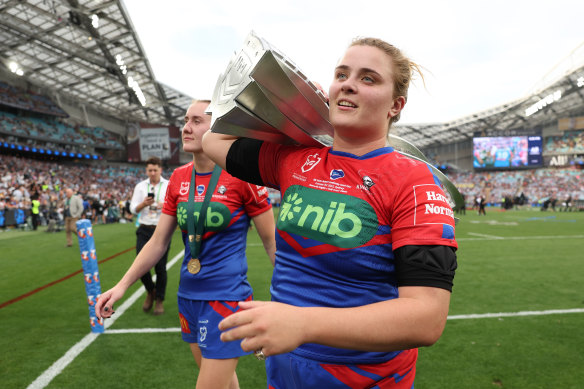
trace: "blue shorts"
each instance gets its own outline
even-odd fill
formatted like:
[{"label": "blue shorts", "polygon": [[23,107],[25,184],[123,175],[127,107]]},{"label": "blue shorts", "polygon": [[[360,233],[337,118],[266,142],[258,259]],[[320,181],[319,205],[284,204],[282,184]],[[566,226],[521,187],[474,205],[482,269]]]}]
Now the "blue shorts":
[{"label": "blue shorts", "polygon": [[[203,357],[207,359],[224,359],[237,358],[252,353],[243,351],[240,345],[241,340],[229,342],[223,342],[220,338],[221,332],[218,328],[218,323],[226,317],[239,310],[238,302],[226,301],[206,301],[186,299],[178,296],[178,307],[181,326],[182,337],[185,342],[198,344]],[[253,300],[251,294],[245,301]]]},{"label": "blue shorts", "polygon": [[296,389],[319,388],[335,389],[358,388],[395,389],[413,389],[418,351],[417,348],[403,351],[390,361],[377,364],[327,364],[307,359],[291,353],[271,356],[266,359],[266,368],[268,389],[278,389],[291,388]]}]

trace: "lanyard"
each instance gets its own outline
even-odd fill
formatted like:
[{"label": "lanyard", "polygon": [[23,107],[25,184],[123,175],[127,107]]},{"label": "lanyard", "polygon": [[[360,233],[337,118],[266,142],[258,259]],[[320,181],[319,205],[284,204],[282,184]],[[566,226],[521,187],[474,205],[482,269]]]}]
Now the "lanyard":
[{"label": "lanyard", "polygon": [[206,214],[209,203],[219,178],[222,169],[217,165],[215,165],[204,199],[202,203],[196,226],[195,223],[194,211],[195,207],[194,195],[196,184],[196,172],[193,162],[192,176],[189,190],[189,194],[187,206],[187,225],[189,245],[191,253],[191,257],[194,259],[198,259],[201,247],[202,237],[204,230],[204,222],[206,218]]},{"label": "lanyard", "polygon": [[[158,202],[161,189],[162,185],[162,180],[160,180],[158,184],[152,186],[152,188],[153,192],[157,185],[160,185],[158,186],[158,190],[155,201]],[[150,183],[148,183],[148,192],[150,192]]]}]

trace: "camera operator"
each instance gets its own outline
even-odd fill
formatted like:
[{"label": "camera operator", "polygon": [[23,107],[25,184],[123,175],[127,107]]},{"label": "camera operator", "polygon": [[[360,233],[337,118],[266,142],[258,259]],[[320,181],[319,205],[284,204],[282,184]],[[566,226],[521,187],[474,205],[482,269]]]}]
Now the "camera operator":
[{"label": "camera operator", "polygon": [[[152,236],[160,218],[163,206],[168,183],[166,179],[161,176],[162,170],[162,161],[156,157],[151,157],[146,162],[146,173],[148,178],[140,182],[135,186],[130,206],[130,210],[133,214],[138,215],[138,220],[139,226],[136,232],[137,237],[136,246],[137,255]],[[147,291],[147,295],[142,308],[145,312],[149,312],[155,302],[153,314],[158,315],[164,313],[163,303],[165,295],[167,279],[166,265],[170,244],[154,268],[157,277],[155,286],[150,271],[140,278]]]}]

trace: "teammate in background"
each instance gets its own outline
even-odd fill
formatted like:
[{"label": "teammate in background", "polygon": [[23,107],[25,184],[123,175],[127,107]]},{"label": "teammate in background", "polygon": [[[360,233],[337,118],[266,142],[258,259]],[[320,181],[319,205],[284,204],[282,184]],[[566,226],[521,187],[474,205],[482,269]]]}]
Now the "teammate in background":
[{"label": "teammate in background", "polygon": [[431,345],[439,339],[446,323],[456,262],[453,214],[439,182],[427,165],[397,153],[386,143],[390,125],[397,120],[404,105],[411,76],[418,68],[395,47],[379,39],[365,38],[353,41],[337,65],[329,91],[330,121],[334,129],[333,148],[288,146],[208,132],[203,139],[205,153],[232,174],[247,181],[279,188],[282,194],[281,210],[277,222],[277,253],[271,288],[272,302],[240,302],[241,310],[220,323],[223,341],[242,339],[243,350],[254,350],[259,360],[266,356],[268,387],[278,389],[293,387],[330,388],[413,387],[418,347]]},{"label": "teammate in background", "polygon": [[[148,178],[140,182],[135,186],[130,204],[130,210],[133,214],[138,215],[138,220],[139,226],[136,231],[136,253],[138,254],[151,238],[161,216],[164,203],[164,199],[167,189],[169,181],[162,176],[162,161],[156,157],[151,157],[146,162],[146,173]],[[150,270],[140,278],[146,290],[146,298],[143,304],[142,308],[144,312],[149,312],[155,300],[154,315],[159,315],[164,313],[163,302],[165,298],[167,279],[166,263],[170,246],[170,241],[166,250],[155,265],[154,269],[157,277],[155,286],[152,278]]]},{"label": "teammate in background", "polygon": [[210,116],[204,113],[210,101],[199,100],[192,103],[185,116],[185,124],[182,131],[183,150],[193,154],[193,162],[176,169],[171,177],[161,217],[152,238],[136,258],[129,270],[115,287],[102,294],[96,306],[97,317],[109,317],[113,312],[113,304],[121,298],[128,287],[153,265],[168,243],[178,223],[185,246],[185,256],[182,264],[178,297],[179,313],[183,339],[189,344],[195,360],[200,369],[197,381],[197,388],[239,388],[235,370],[239,357],[248,354],[242,350],[239,341],[221,342],[218,326],[220,320],[238,310],[237,301],[252,300],[252,289],[247,279],[246,240],[250,219],[254,224],[270,260],[274,265],[275,249],[275,231],[274,218],[266,188],[246,183],[222,170],[208,207],[200,254],[197,259],[192,257],[187,231],[190,219],[187,213],[192,170],[196,170],[195,203],[197,215],[206,194],[215,164],[202,151],[201,138],[210,126]]}]

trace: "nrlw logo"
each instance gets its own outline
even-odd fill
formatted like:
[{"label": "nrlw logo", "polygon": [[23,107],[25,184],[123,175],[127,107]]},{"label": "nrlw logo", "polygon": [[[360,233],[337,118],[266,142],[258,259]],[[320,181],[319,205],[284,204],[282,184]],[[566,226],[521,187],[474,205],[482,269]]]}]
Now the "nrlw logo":
[{"label": "nrlw logo", "polygon": [[[207,211],[206,218],[204,225],[206,231],[219,231],[225,229],[228,225],[231,219],[231,214],[226,205],[216,202],[210,202]],[[188,229],[187,224],[187,202],[180,202],[177,207],[177,222],[180,228],[185,231]],[[201,203],[195,203],[195,210],[193,214],[195,218],[194,221],[197,223],[201,207]]]},{"label": "nrlw logo", "polygon": [[369,241],[376,233],[378,226],[376,214],[370,204],[358,198],[343,194],[322,191],[295,185],[288,188],[285,194],[277,224],[280,230],[299,235],[338,247],[345,248],[357,247]]}]

